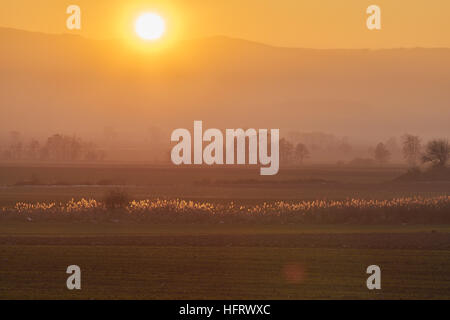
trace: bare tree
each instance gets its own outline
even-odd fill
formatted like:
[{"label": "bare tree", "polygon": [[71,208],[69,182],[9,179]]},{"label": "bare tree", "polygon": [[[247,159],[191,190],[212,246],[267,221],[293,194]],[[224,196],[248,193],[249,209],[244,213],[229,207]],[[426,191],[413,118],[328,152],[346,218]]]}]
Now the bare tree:
[{"label": "bare tree", "polygon": [[92,161],[103,160],[105,157],[104,151],[98,149],[98,148],[93,142],[85,142],[80,138],[56,134],[47,139],[45,146],[41,150],[41,157],[45,159],[61,161],[70,161],[85,160]]},{"label": "bare tree", "polygon": [[28,145],[27,154],[28,159],[34,160],[38,159],[39,155],[39,153],[40,145],[38,141],[34,139],[32,139]]},{"label": "bare tree", "polygon": [[404,159],[406,160],[411,167],[416,167],[420,159],[421,153],[421,142],[419,137],[417,136],[412,135],[408,134],[405,134],[402,138],[402,150]]},{"label": "bare tree", "polygon": [[9,147],[9,152],[11,160],[12,159],[17,160],[22,158],[23,146],[22,142],[21,135],[18,131],[11,131],[10,134],[10,139],[11,143]]},{"label": "bare tree", "polygon": [[422,160],[425,163],[431,162],[434,167],[444,167],[447,163],[450,156],[450,145],[448,140],[444,139],[437,139],[429,142],[426,146],[425,154],[423,155]]},{"label": "bare tree", "polygon": [[291,161],[293,153],[293,147],[292,143],[288,141],[284,138],[283,138],[279,140],[280,159],[280,160],[284,162],[284,163],[288,163]]},{"label": "bare tree", "polygon": [[379,162],[381,164],[388,162],[391,154],[387,148],[386,147],[384,143],[379,143],[376,147],[374,151],[374,156],[375,160]]},{"label": "bare tree", "polygon": [[299,143],[296,145],[295,152],[295,158],[299,160],[300,164],[303,164],[304,159],[308,158],[310,154],[310,153],[307,147],[303,143]]}]

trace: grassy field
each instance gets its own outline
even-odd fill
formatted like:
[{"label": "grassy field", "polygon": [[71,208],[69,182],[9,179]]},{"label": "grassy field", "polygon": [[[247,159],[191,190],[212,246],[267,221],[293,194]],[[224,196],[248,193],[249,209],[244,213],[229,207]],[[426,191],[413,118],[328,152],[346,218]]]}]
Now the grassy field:
[{"label": "grassy field", "polygon": [[[414,250],[301,249],[297,248],[243,248],[191,247],[55,246],[1,246],[0,251],[5,268],[0,271],[0,297],[10,299],[28,298],[33,299],[234,299],[427,299],[450,299],[449,252]],[[65,289],[65,267],[77,263],[82,269],[82,290],[73,292]],[[365,267],[377,263],[382,269],[382,291],[369,291],[365,285]]]},{"label": "grassy field", "polygon": [[[0,240],[0,299],[34,299],[269,299],[450,299],[450,226],[264,226],[174,225],[122,225],[114,224],[92,225],[60,223],[21,223],[2,224]],[[73,263],[82,268],[82,291],[70,291],[65,288],[66,268]],[[365,284],[367,276],[364,270],[371,264],[378,264],[382,270],[382,291],[369,291]]]},{"label": "grassy field", "polygon": [[[420,224],[359,225],[355,224],[321,225],[270,223],[157,223],[109,219],[104,220],[72,221],[45,219],[28,219],[24,215],[14,219],[0,218],[0,299],[289,299],[450,299],[450,225]],[[404,169],[395,167],[373,168],[306,167],[284,170],[273,181],[256,175],[253,169],[192,169],[137,166],[76,167],[64,166],[55,167],[1,166],[0,171],[0,206],[10,206],[21,201],[65,201],[80,197],[100,199],[112,188],[122,188],[135,199],[180,197],[186,199],[216,202],[233,201],[247,203],[275,200],[343,199],[350,197],[365,199],[388,199],[413,195],[428,196],[449,194],[449,183],[398,183],[393,181]],[[80,265],[82,272],[82,291],[66,290],[66,267],[73,264]],[[373,264],[380,265],[382,272],[382,290],[369,291],[366,287],[366,267]]]},{"label": "grassy field", "polygon": [[436,195],[447,194],[450,189],[450,182],[418,183],[392,183],[394,179],[406,171],[403,167],[359,168],[328,166],[312,166],[282,169],[276,177],[259,176],[258,169],[222,168],[207,167],[202,168],[139,166],[135,165],[75,166],[66,165],[54,166],[14,166],[2,165],[0,169],[0,206],[11,205],[19,201],[35,202],[40,201],[67,201],[73,198],[102,198],[107,190],[118,188],[126,190],[133,199],[144,199],[156,197],[164,197],[171,198],[178,197],[195,200],[221,201],[230,199],[243,202],[257,202],[271,200],[302,200],[359,198],[382,199],[415,195]]}]

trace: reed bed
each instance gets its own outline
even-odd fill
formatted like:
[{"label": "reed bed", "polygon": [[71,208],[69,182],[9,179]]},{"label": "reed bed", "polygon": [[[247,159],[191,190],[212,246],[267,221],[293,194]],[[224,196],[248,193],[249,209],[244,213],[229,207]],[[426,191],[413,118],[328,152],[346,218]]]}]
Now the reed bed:
[{"label": "reed bed", "polygon": [[65,203],[33,203],[19,202],[11,207],[3,207],[0,214],[1,218],[25,218],[30,221],[42,219],[64,219],[111,220],[115,221],[126,220],[162,222],[209,222],[214,221],[219,223],[246,222],[264,223],[268,222],[285,223],[450,223],[450,195],[430,197],[407,197],[384,200],[356,199],[334,200],[292,201],[263,202],[259,204],[238,204],[234,202],[218,203],[203,201],[192,201],[180,199],[157,199],[133,200],[119,207],[111,207],[104,202],[93,199],[72,200]]}]

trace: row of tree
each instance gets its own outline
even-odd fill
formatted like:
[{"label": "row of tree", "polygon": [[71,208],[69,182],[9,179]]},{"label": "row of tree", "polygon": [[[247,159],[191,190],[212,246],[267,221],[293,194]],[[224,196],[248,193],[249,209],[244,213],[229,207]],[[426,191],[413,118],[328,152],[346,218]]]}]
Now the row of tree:
[{"label": "row of tree", "polygon": [[62,161],[78,161],[82,160],[89,161],[101,161],[105,159],[106,153],[91,142],[83,141],[80,137],[56,134],[49,137],[43,145],[37,140],[33,139],[27,143],[23,143],[16,133],[12,132],[11,135],[11,142],[9,146],[2,151],[2,158],[8,160],[39,160]]},{"label": "row of tree", "polygon": [[[402,137],[402,151],[404,159],[405,159],[410,167],[416,167],[422,163],[429,163],[433,166],[438,167],[445,167],[450,157],[450,145],[448,140],[444,139],[435,139],[430,141],[423,147],[419,136],[407,134]],[[379,143],[374,150],[374,158],[381,164],[388,162],[391,155],[390,152],[384,143]]]},{"label": "row of tree", "polygon": [[[10,133],[10,142],[8,146],[2,150],[0,154],[3,159],[10,160],[40,160],[63,161],[100,161],[104,160],[106,156],[106,152],[93,143],[74,136],[55,134],[47,138],[44,144],[34,139],[25,144],[16,130]],[[420,137],[415,135],[407,134],[401,137],[401,150],[404,158],[410,167],[416,167],[422,163],[430,163],[434,166],[439,167],[447,166],[446,165],[450,157],[450,145],[448,140],[444,139],[435,139],[430,141],[423,146]],[[280,150],[280,160],[282,164],[301,164],[311,156],[310,148],[315,149],[302,141],[295,144],[282,137],[279,142]],[[373,158],[369,159],[358,158],[351,162],[356,165],[360,163],[369,165],[375,161],[382,165],[388,162],[391,157],[394,143],[390,139],[385,143],[380,142],[373,148],[369,151]],[[332,145],[337,141],[333,136],[329,137],[324,135],[319,135],[319,141],[325,141]],[[344,143],[340,143],[339,146],[344,145],[347,153],[351,151],[351,147],[345,139]]]},{"label": "row of tree", "polygon": [[[402,137],[402,151],[404,159],[405,159],[410,167],[416,167],[422,163],[430,163],[434,166],[439,167],[445,167],[450,157],[450,145],[448,140],[444,139],[435,139],[430,141],[423,147],[419,136],[407,134]],[[307,146],[303,143],[294,144],[284,138],[280,139],[280,161],[284,164],[303,164],[304,160],[310,157],[311,153]],[[387,144],[380,142],[369,152],[373,155],[373,159],[382,165],[389,162],[392,154]],[[370,159],[364,163],[370,163]]]},{"label": "row of tree", "polygon": [[282,138],[279,142],[280,158],[280,162],[284,164],[288,163],[292,164],[294,163],[303,164],[304,160],[310,157],[310,152],[306,145],[302,143],[299,143],[294,146],[293,144],[284,138]]},{"label": "row of tree", "polygon": [[448,139],[436,139],[429,141],[423,148],[422,146],[420,137],[408,134],[403,137],[403,153],[404,157],[408,163],[412,167],[416,167],[420,162],[425,163],[430,163],[436,167],[442,167],[446,166],[448,161],[450,157],[450,145]]}]

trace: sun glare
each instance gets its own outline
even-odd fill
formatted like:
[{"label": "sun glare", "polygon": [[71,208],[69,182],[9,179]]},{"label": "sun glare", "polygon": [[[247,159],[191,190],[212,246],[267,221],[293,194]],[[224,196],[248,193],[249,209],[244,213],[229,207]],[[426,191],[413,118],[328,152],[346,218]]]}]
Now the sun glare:
[{"label": "sun glare", "polygon": [[135,26],[135,30],[139,37],[146,40],[155,40],[160,39],[163,35],[166,29],[165,21],[162,17],[157,14],[153,13],[145,13],[140,16],[137,20]]}]

